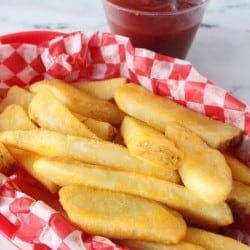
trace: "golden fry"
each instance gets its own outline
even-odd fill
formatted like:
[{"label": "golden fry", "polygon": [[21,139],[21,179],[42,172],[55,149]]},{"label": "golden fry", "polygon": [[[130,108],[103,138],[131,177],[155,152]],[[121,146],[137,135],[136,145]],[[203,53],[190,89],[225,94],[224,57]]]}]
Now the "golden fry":
[{"label": "golden fry", "polygon": [[98,137],[91,131],[81,122],[61,103],[56,99],[50,91],[44,90],[46,91],[41,91],[34,95],[30,103],[28,112],[30,117],[42,128],[53,130],[66,134],[93,138],[97,139]]},{"label": "golden fry", "polygon": [[69,109],[74,112],[78,113],[84,116],[90,117],[95,119],[108,122],[112,124],[119,124],[122,120],[124,115],[117,107],[117,106],[110,102],[98,99],[85,93],[81,91],[75,87],[60,80],[54,79],[56,80],[44,80],[36,83],[30,86],[31,92],[36,93],[46,89],[51,91],[55,97]]},{"label": "golden fry", "polygon": [[9,130],[14,130],[18,129],[25,130],[38,128],[36,126],[31,120],[28,116],[24,109],[19,105],[15,104],[10,104],[4,109],[2,113],[0,113],[0,131]]},{"label": "golden fry", "polygon": [[224,158],[223,154],[217,150],[210,147],[196,134],[189,129],[175,122],[169,122],[166,126],[165,133],[168,138],[173,141],[176,145],[184,154],[184,158],[178,170],[182,180],[185,185],[203,200],[211,204],[215,204],[225,200],[230,192],[232,187],[232,176],[231,171]]},{"label": "golden fry", "polygon": [[139,240],[119,240],[117,243],[122,246],[129,247],[130,250],[206,250],[206,249],[200,246],[190,243],[182,241],[176,244],[164,244],[156,242],[152,242]]},{"label": "golden fry", "polygon": [[231,169],[233,179],[240,182],[244,183],[248,185],[250,185],[250,168],[244,164],[244,163],[239,160],[231,155],[227,154],[224,154],[224,156],[228,164]]},{"label": "golden fry", "polygon": [[100,138],[104,140],[112,141],[114,138],[117,132],[117,129],[109,123],[103,121],[99,121],[92,118],[85,117],[79,114],[75,113],[74,114],[74,115],[94,133]]},{"label": "golden fry", "polygon": [[183,186],[156,178],[142,175],[134,173],[109,169],[102,166],[92,165],[70,159],[54,158],[44,158],[36,162],[35,170],[45,177],[50,179],[60,186],[74,185],[75,184],[90,186],[95,188],[106,189],[131,194],[160,202],[180,212],[187,220],[189,222],[205,227],[214,227],[227,225],[232,223],[232,216],[231,211],[226,203],[222,202],[215,205],[211,205],[198,198],[195,194]]},{"label": "golden fry", "polygon": [[0,112],[2,112],[8,105],[12,104],[16,104],[22,106],[26,112],[27,112],[29,104],[31,100],[33,95],[27,90],[23,88],[16,86],[12,86],[8,91],[6,96],[5,97],[0,103]]},{"label": "golden fry", "polygon": [[165,243],[176,243],[182,239],[186,232],[186,224],[180,214],[167,208],[156,202],[130,195],[111,191],[91,188],[84,186],[77,185],[73,186],[67,186],[60,189],[59,194],[60,202],[71,220],[90,234],[107,236],[108,237],[122,239],[127,238],[159,241]]},{"label": "golden fry", "polygon": [[37,180],[46,188],[52,193],[57,193],[58,189],[59,191],[59,186],[57,185],[52,181],[46,178],[43,178],[45,177],[34,170],[34,165],[37,160],[41,158],[41,156],[31,152],[19,149],[12,147],[8,147],[8,149],[18,163],[20,167],[24,169],[26,171],[33,177]]},{"label": "golden fry", "polygon": [[242,212],[250,215],[250,186],[247,185],[240,182],[234,181],[232,190],[228,197],[228,202],[233,208],[233,210],[237,210],[240,212]]},{"label": "golden fry", "polygon": [[111,142],[81,137],[72,136],[59,133],[55,131],[51,131],[43,129],[31,130],[23,131],[19,130],[11,131],[5,131],[0,133],[0,141],[7,145],[9,145],[30,151],[43,155],[50,156],[54,156],[67,157],[94,164],[104,165],[110,168],[119,169],[125,171],[131,171],[147,175],[151,175],[171,181],[175,182],[179,181],[178,173],[164,168],[158,168],[145,163],[145,162],[130,154],[127,148]]},{"label": "golden fry", "polygon": [[167,138],[160,132],[150,127],[144,123],[132,117],[126,116],[123,121],[120,129],[126,145],[129,151],[135,155],[145,160],[151,164],[161,167],[165,167],[172,170],[176,170],[179,166],[182,156],[182,152],[175,147],[174,143]]},{"label": "golden fry", "polygon": [[196,112],[190,110],[166,98],[158,96],[135,84],[125,84],[125,85],[117,89],[114,94],[114,98],[119,108],[126,113],[134,117],[147,123],[153,127],[164,132],[167,122],[173,121],[181,123],[196,133],[213,148],[225,148],[238,142],[241,137],[242,133],[240,129],[221,122],[214,120]]},{"label": "golden fry", "polygon": [[92,131],[98,136],[102,139],[104,140],[111,141],[113,140],[117,132],[117,129],[113,126],[110,124],[106,122],[96,120],[91,118],[87,118],[83,123]]},{"label": "golden fry", "polygon": [[188,227],[187,233],[185,239],[185,241],[200,245],[201,246],[208,250],[249,250],[249,246],[246,245],[238,241],[228,237],[196,228]]},{"label": "golden fry", "polygon": [[122,86],[126,83],[126,79],[121,77],[119,78],[114,78],[106,80],[93,81],[89,81],[77,82],[74,86],[87,93],[97,98],[104,100],[111,100],[116,89]]}]

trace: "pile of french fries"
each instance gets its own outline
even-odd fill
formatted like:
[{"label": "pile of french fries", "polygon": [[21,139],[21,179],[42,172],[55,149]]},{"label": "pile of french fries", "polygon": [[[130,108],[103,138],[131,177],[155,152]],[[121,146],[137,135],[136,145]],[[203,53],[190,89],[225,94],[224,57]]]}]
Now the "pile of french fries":
[{"label": "pile of french fries", "polygon": [[105,236],[133,250],[210,250],[249,249],[249,247],[233,239],[214,233],[215,229],[233,223],[232,208],[250,214],[250,172],[247,166],[228,153],[227,149],[240,142],[242,134],[240,129],[209,118],[185,108],[168,99],[153,94],[136,84],[128,83],[123,77],[103,81],[79,82],[72,85],[56,79],[37,82],[25,89],[17,86],[11,87],[0,104],[0,171],[10,175],[17,167],[25,170],[53,194],[59,193],[59,200],[68,218],[88,233]]}]

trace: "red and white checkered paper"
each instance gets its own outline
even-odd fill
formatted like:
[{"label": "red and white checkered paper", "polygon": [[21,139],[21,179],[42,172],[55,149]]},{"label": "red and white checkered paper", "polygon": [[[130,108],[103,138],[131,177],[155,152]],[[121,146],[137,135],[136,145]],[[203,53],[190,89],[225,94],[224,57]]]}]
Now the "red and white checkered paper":
[{"label": "red and white checkered paper", "polygon": [[[196,70],[189,62],[182,60],[158,54],[148,50],[135,48],[131,44],[128,38],[106,33],[97,32],[90,37],[86,37],[82,32],[75,32],[69,34],[61,35],[52,40],[36,45],[24,44],[0,44],[0,88],[7,88],[13,85],[27,86],[38,80],[54,78],[60,78],[70,83],[82,79],[96,80],[101,79],[105,79],[122,76],[127,78],[131,82],[138,83],[156,94],[161,96],[168,97],[189,108],[213,118],[241,128],[244,132],[244,137],[236,152],[237,156],[250,165],[250,108],[245,104],[220,87],[214,84],[196,71]],[[50,209],[40,202],[32,202],[32,208],[26,215],[33,217],[32,209],[37,209],[36,214],[40,214],[44,213],[50,219],[53,214]],[[250,244],[250,238],[245,231],[242,232],[240,227],[234,228],[229,228],[236,238],[240,239],[246,243]],[[52,229],[51,225],[47,221],[46,228],[47,237],[54,237],[64,244],[64,242],[56,232],[56,228]],[[6,216],[6,212],[10,206],[9,199],[2,194],[3,203],[0,199],[0,212]],[[19,192],[12,190],[15,194],[10,200],[18,205],[18,196],[24,196]],[[86,249],[120,249],[112,246],[105,248],[86,247]],[[75,231],[66,237],[77,237],[80,231]],[[24,233],[26,233],[27,226],[23,225],[24,229]],[[12,219],[11,223],[16,223],[16,219]],[[70,249],[85,249],[79,247]],[[44,221],[37,220],[43,225]],[[53,244],[52,249],[57,249]],[[30,199],[26,201],[28,206]],[[38,240],[37,244],[43,243]],[[8,192],[9,183],[6,188]],[[0,215],[0,225],[2,224]],[[2,188],[7,186],[3,184]],[[34,246],[33,249],[39,249]],[[37,217],[33,220],[36,221]],[[17,239],[14,240],[15,244]]]},{"label": "red and white checkered paper", "polygon": [[0,232],[12,242],[18,249],[27,250],[51,250],[49,249],[63,250],[127,250],[117,246],[107,238],[96,236],[91,236],[86,234],[78,229],[69,222],[59,213],[41,201],[35,201],[34,199],[18,190],[14,185],[14,182],[15,176],[13,176],[9,179],[0,173]]}]

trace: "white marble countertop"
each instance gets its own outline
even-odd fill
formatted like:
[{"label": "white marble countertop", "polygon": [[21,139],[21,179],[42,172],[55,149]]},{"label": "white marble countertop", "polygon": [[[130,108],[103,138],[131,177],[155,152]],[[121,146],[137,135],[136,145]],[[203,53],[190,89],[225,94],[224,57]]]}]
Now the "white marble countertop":
[{"label": "white marble countertop", "polygon": [[[250,57],[250,0],[210,0],[209,4],[202,23],[187,58],[196,68],[202,74],[217,84],[221,86],[245,102],[250,106],[250,65],[249,61]],[[101,0],[76,0],[72,1],[66,0],[45,0],[41,1],[35,0],[0,0],[0,34],[8,33],[25,30],[42,29],[49,29],[63,31],[70,31],[83,30],[89,35],[97,31],[109,31],[102,7]]]}]

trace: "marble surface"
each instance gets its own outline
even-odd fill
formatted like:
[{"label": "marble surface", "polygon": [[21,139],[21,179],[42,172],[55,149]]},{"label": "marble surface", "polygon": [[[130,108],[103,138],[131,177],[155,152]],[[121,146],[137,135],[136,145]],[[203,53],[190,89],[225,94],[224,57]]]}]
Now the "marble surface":
[{"label": "marble surface", "polygon": [[[250,65],[249,61],[250,57],[250,0],[210,0],[201,26],[196,36],[187,58],[197,69],[201,73],[212,81],[221,86],[245,102],[250,106]],[[63,31],[68,31],[83,30],[89,35],[97,31],[109,31],[103,11],[101,0],[76,0],[72,1],[66,0],[45,0],[41,1],[35,0],[0,0],[0,34],[8,33],[25,30],[42,29],[49,29]]]}]

